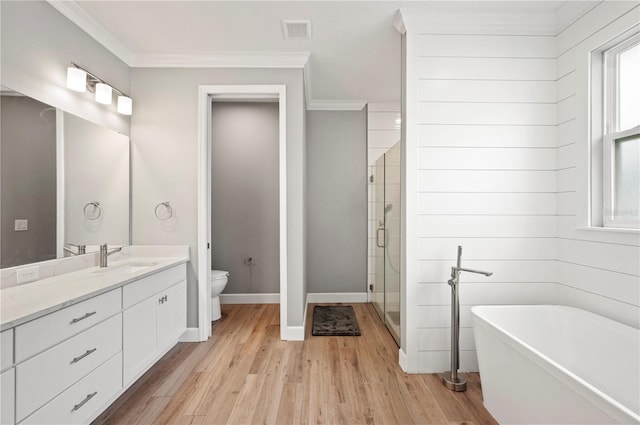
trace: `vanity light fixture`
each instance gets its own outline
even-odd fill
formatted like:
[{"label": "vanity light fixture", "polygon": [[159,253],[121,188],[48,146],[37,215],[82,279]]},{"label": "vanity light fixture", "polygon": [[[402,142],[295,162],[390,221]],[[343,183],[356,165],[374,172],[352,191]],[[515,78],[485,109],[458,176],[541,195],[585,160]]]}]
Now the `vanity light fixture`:
[{"label": "vanity light fixture", "polygon": [[112,104],[113,91],[118,92],[117,109],[120,114],[127,115],[132,115],[132,99],[123,92],[76,64],[72,62],[70,67],[67,68],[67,88],[80,92],[84,92],[88,89],[90,92],[95,93],[95,100],[99,103],[108,105]]},{"label": "vanity light fixture", "polygon": [[98,103],[110,105],[112,102],[112,88],[108,84],[102,83],[97,83],[95,86],[95,99]]},{"label": "vanity light fixture", "polygon": [[122,95],[117,97],[117,111],[121,114],[128,115],[132,115],[132,100],[129,96]]},{"label": "vanity light fixture", "polygon": [[67,87],[72,90],[80,92],[86,92],[86,85],[87,73],[82,69],[74,67],[68,67],[67,70]]}]

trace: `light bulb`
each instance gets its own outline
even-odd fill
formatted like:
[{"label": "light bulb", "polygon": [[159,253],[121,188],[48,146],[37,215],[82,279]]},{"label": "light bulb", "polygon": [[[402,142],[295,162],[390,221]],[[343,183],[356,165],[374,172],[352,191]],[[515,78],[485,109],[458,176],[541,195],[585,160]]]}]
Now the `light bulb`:
[{"label": "light bulb", "polygon": [[122,95],[124,96],[118,96],[117,105],[117,110],[120,114],[127,115],[131,115],[132,113],[132,99],[129,97]]},{"label": "light bulb", "polygon": [[95,92],[95,100],[99,103],[108,105],[112,103],[112,89],[109,85],[102,83],[97,83],[95,87],[96,91]]},{"label": "light bulb", "polygon": [[86,79],[87,75],[85,71],[81,69],[73,67],[68,67],[67,72],[67,87],[72,90],[80,92],[86,92]]}]

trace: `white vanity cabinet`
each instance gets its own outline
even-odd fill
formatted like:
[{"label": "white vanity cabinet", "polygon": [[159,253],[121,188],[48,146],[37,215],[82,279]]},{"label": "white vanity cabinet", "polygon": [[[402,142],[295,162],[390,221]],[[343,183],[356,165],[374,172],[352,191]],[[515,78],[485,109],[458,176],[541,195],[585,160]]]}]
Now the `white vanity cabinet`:
[{"label": "white vanity cabinet", "polygon": [[[121,308],[122,288],[117,288],[19,325],[14,328],[15,372],[15,423],[54,423],[51,417],[42,422],[32,416],[42,419],[47,417],[42,413],[55,408],[71,411],[75,405],[82,402],[84,395],[76,400],[70,400],[63,406],[57,406],[58,397],[73,388],[79,382],[122,351],[122,319]],[[116,389],[111,388],[111,394],[100,394],[109,398],[122,388],[121,365],[119,383]],[[92,413],[86,407],[82,413]],[[82,423],[73,421],[64,423]]]},{"label": "white vanity cabinet", "polygon": [[9,329],[0,333],[0,371],[3,371],[8,368],[14,363],[13,352],[14,351],[13,344],[13,329]]},{"label": "white vanity cabinet", "polygon": [[14,390],[15,382],[15,368],[12,368],[1,373],[0,374],[0,424],[4,425],[7,424],[15,424],[15,412],[14,408],[15,402],[15,394]]},{"label": "white vanity cabinet", "polygon": [[18,326],[15,329],[15,362],[19,363],[61,342],[90,328],[121,311],[122,306],[121,297],[122,289],[118,288],[91,298]]},{"label": "white vanity cabinet", "polygon": [[180,337],[186,331],[186,281],[183,281],[173,286],[161,293],[158,300],[157,328],[157,347],[160,352],[164,352],[171,348]]},{"label": "white vanity cabinet", "polygon": [[120,352],[48,403],[26,419],[19,425],[63,425],[87,423],[97,416],[122,388],[122,353]]},{"label": "white vanity cabinet", "polygon": [[186,329],[186,266],[181,265],[141,280],[125,287],[123,294],[123,303],[124,307],[123,316],[123,377],[125,385],[130,383],[142,374],[161,356],[173,346]]},{"label": "white vanity cabinet", "polygon": [[9,329],[0,333],[0,424],[13,424],[15,421],[15,368],[11,367],[14,363],[13,354],[13,329]]},{"label": "white vanity cabinet", "polygon": [[[16,419],[20,421],[51,400],[56,396],[121,351],[122,347],[122,314],[117,314],[109,319],[83,332],[16,366],[17,379],[16,386]],[[70,410],[73,406],[67,406]]]},{"label": "white vanity cabinet", "polygon": [[186,329],[186,263],[180,262],[162,270],[134,280],[129,276],[114,280],[110,290],[97,289],[98,295],[93,296],[87,291],[83,301],[73,303],[65,301],[57,308],[25,313],[34,318],[21,321],[1,333],[0,424],[85,424],[96,418],[142,374],[177,342]]}]

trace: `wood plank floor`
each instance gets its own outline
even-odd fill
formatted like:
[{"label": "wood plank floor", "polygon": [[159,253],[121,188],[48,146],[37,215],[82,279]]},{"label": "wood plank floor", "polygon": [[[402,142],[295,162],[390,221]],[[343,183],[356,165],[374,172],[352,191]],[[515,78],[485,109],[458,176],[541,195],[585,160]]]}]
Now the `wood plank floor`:
[{"label": "wood plank floor", "polygon": [[299,342],[279,341],[279,305],[266,305],[222,305],[223,318],[213,324],[211,338],[205,343],[180,343],[138,381],[96,420],[94,424],[315,424],[497,424],[482,405],[479,374],[464,374],[469,383],[467,392],[455,393],[444,388],[438,375],[410,375],[403,373],[398,364],[398,348],[370,304],[353,304],[362,333],[361,337],[315,337],[310,335],[312,304],[308,309],[306,340]]}]

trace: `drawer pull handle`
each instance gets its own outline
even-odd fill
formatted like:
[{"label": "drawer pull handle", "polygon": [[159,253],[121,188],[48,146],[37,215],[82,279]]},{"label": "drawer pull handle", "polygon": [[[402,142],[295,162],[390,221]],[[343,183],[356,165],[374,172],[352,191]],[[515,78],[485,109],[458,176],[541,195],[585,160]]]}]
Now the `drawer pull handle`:
[{"label": "drawer pull handle", "polygon": [[98,392],[96,391],[92,393],[87,395],[86,398],[79,403],[73,406],[72,412],[77,411],[95,396],[96,396]]},{"label": "drawer pull handle", "polygon": [[94,352],[98,349],[97,348],[93,348],[88,350],[83,354],[77,357],[73,358],[73,359],[71,362],[71,364],[76,363]]},{"label": "drawer pull handle", "polygon": [[83,320],[97,313],[94,311],[92,312],[86,313],[86,314],[78,318],[74,318],[70,323],[70,324],[74,324]]},{"label": "drawer pull handle", "polygon": [[168,299],[167,295],[165,295],[159,299],[159,303],[162,304],[163,304],[163,303],[168,301]]}]

